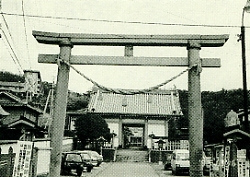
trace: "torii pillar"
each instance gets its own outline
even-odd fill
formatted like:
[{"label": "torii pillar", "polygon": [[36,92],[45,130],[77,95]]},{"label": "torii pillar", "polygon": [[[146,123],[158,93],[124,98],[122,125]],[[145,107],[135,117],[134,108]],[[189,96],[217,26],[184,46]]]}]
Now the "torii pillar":
[{"label": "torii pillar", "polygon": [[190,41],[187,47],[189,64],[190,66],[197,65],[196,69],[191,69],[188,74],[188,107],[189,129],[189,136],[190,158],[190,176],[193,177],[198,177],[203,176],[203,169],[201,161],[203,154],[203,122],[201,102],[201,93],[200,80],[201,64],[201,60],[199,54],[199,52],[201,48],[200,44],[194,41]]},{"label": "torii pillar", "polygon": [[[93,65],[110,65],[133,66],[189,66],[188,89],[189,93],[188,97],[189,109],[188,107],[189,127],[190,155],[190,177],[202,177],[203,175],[202,163],[203,141],[203,123],[201,103],[200,74],[202,67],[220,67],[220,60],[216,58],[210,59],[205,58],[201,59],[199,53],[201,47],[218,47],[223,46],[228,39],[230,35],[134,35],[98,34],[83,34],[61,33],[56,33],[33,31],[33,34],[38,42],[48,44],[60,45],[60,60],[65,61],[64,63],[57,60],[58,56],[53,54],[46,54],[39,55],[38,60],[41,63],[58,63],[58,70],[57,87],[55,103],[55,108],[53,116],[51,142],[52,151],[51,152],[50,177],[60,176],[61,161],[62,143],[66,113],[67,97],[69,74],[69,67],[65,62],[70,64]],[[133,57],[133,46],[168,46],[187,47],[188,53],[188,57]],[[125,56],[71,56],[71,49],[74,45],[124,46],[126,47]]]}]

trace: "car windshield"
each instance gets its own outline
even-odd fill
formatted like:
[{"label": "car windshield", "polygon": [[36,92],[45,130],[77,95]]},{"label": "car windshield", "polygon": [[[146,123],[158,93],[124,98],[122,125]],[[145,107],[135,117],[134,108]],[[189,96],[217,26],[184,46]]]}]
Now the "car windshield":
[{"label": "car windshield", "polygon": [[84,154],[84,152],[82,155],[83,159],[89,159],[87,160],[91,159],[89,155],[88,154]]},{"label": "car windshield", "polygon": [[189,153],[178,153],[177,156],[177,160],[189,160]]},{"label": "car windshield", "polygon": [[68,154],[66,158],[66,161],[78,162],[82,162],[81,156],[76,154]]},{"label": "car windshield", "polygon": [[92,152],[92,156],[98,157],[100,155],[96,152]]}]

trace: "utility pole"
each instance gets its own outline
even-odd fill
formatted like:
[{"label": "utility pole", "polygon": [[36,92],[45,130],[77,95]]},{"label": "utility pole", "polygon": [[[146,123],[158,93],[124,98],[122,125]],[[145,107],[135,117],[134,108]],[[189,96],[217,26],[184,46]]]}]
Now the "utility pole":
[{"label": "utility pole", "polygon": [[[55,88],[54,81],[51,86],[51,93],[50,108],[50,113],[51,119],[52,117],[53,119],[54,109],[54,90]],[[48,128],[48,136],[51,137],[52,122],[50,122],[49,121]],[[54,119],[50,120],[52,121]]]}]

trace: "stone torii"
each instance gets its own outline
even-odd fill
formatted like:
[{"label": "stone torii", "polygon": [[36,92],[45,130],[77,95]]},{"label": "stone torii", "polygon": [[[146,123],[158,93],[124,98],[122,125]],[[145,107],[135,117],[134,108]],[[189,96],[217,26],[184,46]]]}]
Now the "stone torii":
[{"label": "stone torii", "polygon": [[[200,75],[202,67],[220,67],[220,59],[216,58],[209,59],[205,58],[201,59],[199,53],[202,47],[222,47],[228,39],[230,35],[140,35],[106,34],[93,34],[71,33],[53,33],[49,32],[33,31],[33,35],[39,43],[58,45],[60,48],[60,52],[59,56],[60,60],[65,61],[60,63],[58,70],[56,96],[52,127],[51,144],[52,149],[51,154],[51,160],[49,177],[60,176],[62,144],[63,135],[66,113],[67,98],[70,67],[65,62],[72,64],[83,65],[111,65],[134,66],[184,66],[188,67],[197,66],[188,71],[188,107],[189,129],[190,157],[190,177],[199,177],[203,176],[202,171],[203,135],[203,120],[201,103]],[[188,51],[188,57],[133,57],[133,46],[167,46],[186,47]],[[125,56],[77,56],[71,55],[71,50],[74,45],[85,45],[108,46],[125,46]],[[58,55],[48,54],[39,54],[38,59],[39,63],[58,63]]]}]

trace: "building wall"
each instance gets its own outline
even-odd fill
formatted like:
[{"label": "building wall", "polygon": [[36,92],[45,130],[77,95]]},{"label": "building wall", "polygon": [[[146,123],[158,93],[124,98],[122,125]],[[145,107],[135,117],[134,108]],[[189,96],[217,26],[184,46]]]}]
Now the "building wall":
[{"label": "building wall", "polygon": [[167,125],[166,121],[162,120],[148,120],[148,132],[149,134],[153,134],[157,136],[167,136],[167,132],[166,127],[167,127],[166,123]]},{"label": "building wall", "polygon": [[113,132],[118,136],[116,136],[118,139],[119,145],[122,145],[123,143],[122,129],[122,125],[130,125],[134,126],[143,127],[144,131],[143,140],[144,138],[144,145],[147,145],[147,142],[149,134],[153,133],[154,134],[157,136],[167,136],[168,134],[168,122],[165,120],[159,120],[146,117],[134,118],[130,117],[126,118],[122,117],[118,117],[116,118],[106,118],[105,121],[106,121],[111,132],[115,131]]}]

